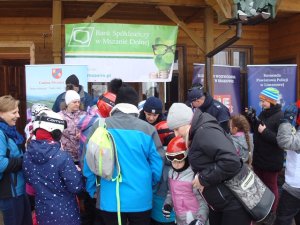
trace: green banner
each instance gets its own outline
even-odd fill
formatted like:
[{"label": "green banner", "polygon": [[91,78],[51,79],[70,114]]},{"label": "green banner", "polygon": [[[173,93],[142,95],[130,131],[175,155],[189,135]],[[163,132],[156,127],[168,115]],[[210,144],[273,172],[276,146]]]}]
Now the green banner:
[{"label": "green banner", "polygon": [[66,34],[65,41],[65,51],[66,63],[73,64],[87,64],[89,69],[88,74],[89,81],[93,81],[106,82],[114,78],[121,78],[127,82],[141,82],[158,81],[170,81],[173,67],[176,48],[176,43],[178,30],[178,26],[148,25],[124,24],[98,23],[83,23],[79,24],[67,24],[65,27]]}]

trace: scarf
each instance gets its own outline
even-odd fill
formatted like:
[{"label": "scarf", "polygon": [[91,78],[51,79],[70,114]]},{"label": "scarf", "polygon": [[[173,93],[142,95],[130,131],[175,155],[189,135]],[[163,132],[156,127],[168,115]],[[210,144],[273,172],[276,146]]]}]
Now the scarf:
[{"label": "scarf", "polygon": [[16,130],[16,126],[9,126],[4,120],[0,118],[0,130],[2,130],[4,134],[6,134],[9,138],[14,140],[14,142],[18,145],[23,144],[24,140],[23,136]]}]

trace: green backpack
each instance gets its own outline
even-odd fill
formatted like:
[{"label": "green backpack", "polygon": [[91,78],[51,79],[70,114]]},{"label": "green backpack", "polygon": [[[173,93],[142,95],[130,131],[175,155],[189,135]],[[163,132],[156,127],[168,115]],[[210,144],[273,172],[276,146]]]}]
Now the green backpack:
[{"label": "green backpack", "polygon": [[[120,165],[118,159],[117,150],[113,136],[109,132],[106,127],[105,120],[104,118],[99,118],[98,122],[98,126],[94,132],[91,135],[87,142],[86,161],[91,171],[96,175],[107,180],[116,182],[116,193],[117,199],[118,221],[121,225],[120,204],[119,184],[122,180]],[[116,167],[117,172],[115,177],[113,177],[115,168]]]}]

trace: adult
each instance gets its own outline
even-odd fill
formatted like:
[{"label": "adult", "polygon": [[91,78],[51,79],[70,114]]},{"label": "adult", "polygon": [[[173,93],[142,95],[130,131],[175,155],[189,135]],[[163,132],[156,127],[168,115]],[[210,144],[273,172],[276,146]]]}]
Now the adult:
[{"label": "adult", "polygon": [[[160,179],[162,171],[162,156],[158,151],[163,151],[158,135],[154,127],[144,121],[138,119],[138,97],[137,92],[131,87],[123,84],[118,91],[114,108],[110,111],[111,116],[105,119],[106,125],[108,130],[114,139],[117,151],[118,159],[120,164],[122,177],[122,182],[119,183],[120,203],[121,220],[123,225],[127,224],[132,225],[148,225],[150,222],[150,217],[152,205],[152,186],[158,183]],[[96,207],[100,208],[105,225],[118,225],[117,211],[118,212],[116,193],[116,182],[107,180],[100,178],[100,193],[97,199],[99,203]],[[87,179],[86,188],[92,198],[96,191],[96,175],[92,173],[85,161],[83,172]]]},{"label": "adult", "polygon": [[32,225],[32,221],[30,204],[25,192],[25,184],[22,167],[23,157],[23,153],[21,146],[25,140],[16,129],[16,123],[20,116],[18,106],[20,102],[8,94],[4,96],[0,97],[0,209],[3,215],[4,225]]},{"label": "adult", "polygon": [[228,127],[228,122],[230,118],[230,114],[229,110],[225,105],[218,101],[214,99],[213,98],[208,92],[204,92],[204,87],[200,84],[194,84],[188,91],[188,100],[193,108],[198,108],[203,112],[205,112],[211,115],[216,118],[222,128],[228,133],[230,132],[229,125]]},{"label": "adult", "polygon": [[82,191],[84,186],[81,173],[78,171],[71,157],[68,153],[61,151],[60,139],[63,131],[67,124],[59,114],[49,110],[45,110],[38,114],[33,122],[33,129],[37,140],[31,140],[24,155],[24,162],[23,166],[26,180],[36,190],[36,209],[37,221],[39,225],[54,224],[65,224],[80,225],[80,217],[78,204],[76,198],[76,194]]},{"label": "adult", "polygon": [[163,107],[162,101],[159,98],[152,96],[148,98],[145,103],[142,110],[141,109],[139,118],[145,121],[154,126],[155,125],[160,122],[166,119],[162,111]]},{"label": "adult", "polygon": [[[83,86],[79,84],[79,80],[77,76],[74,73],[67,78],[65,82],[66,84],[66,91],[70,90],[74,90],[75,91],[79,94],[80,98],[80,100],[82,103],[85,111],[87,111],[88,107],[93,105],[93,98],[86,92],[84,90]],[[57,97],[52,108],[53,111],[55,112],[59,112],[61,109],[61,104],[64,104],[65,100],[65,96],[66,92],[63,92]]]},{"label": "adult", "polygon": [[67,123],[67,127],[63,132],[61,140],[62,147],[64,151],[66,151],[70,153],[73,159],[74,163],[79,164],[80,157],[79,152],[80,135],[80,131],[77,129],[77,125],[80,119],[80,117],[86,115],[86,112],[81,110],[83,108],[82,107],[79,94],[76,91],[72,90],[68,90],[65,95],[65,104],[62,104],[62,109],[59,113]]},{"label": "adult", "polygon": [[259,97],[262,107],[262,111],[257,118],[255,114],[251,114],[250,122],[252,127],[253,133],[254,147],[253,156],[253,160],[252,164],[254,171],[259,177],[269,188],[273,192],[275,196],[275,200],[270,213],[264,223],[267,224],[273,224],[278,203],[279,199],[278,184],[278,174],[283,168],[284,156],[284,152],[278,145],[276,138],[281,119],[283,118],[283,113],[281,110],[281,105],[277,103],[279,99],[279,91],[275,88],[270,87],[265,89],[260,92]]},{"label": "adult", "polygon": [[[291,225],[294,217],[295,219],[295,224],[300,225],[299,214],[300,216],[300,132],[299,128],[300,122],[299,111],[295,104],[291,104],[285,109],[284,114],[284,119],[282,120],[278,130],[277,137],[277,141],[279,146],[286,151],[285,183],[283,184],[280,198],[277,210],[276,215],[275,225]],[[298,128],[297,132],[294,126],[297,117],[297,123],[296,125]],[[300,104],[300,101],[296,102]]]},{"label": "adult", "polygon": [[219,125],[216,119],[207,113],[203,113],[200,109],[196,109],[194,115],[191,108],[182,103],[175,103],[170,107],[167,119],[167,123],[170,129],[174,130],[176,136],[181,136],[186,142],[189,147],[188,158],[193,171],[196,175],[193,182],[195,187],[200,191],[210,207],[209,212],[209,219],[210,225],[250,225],[251,221],[250,217],[241,204],[232,193],[224,184],[224,181],[230,179],[240,171],[242,164],[237,154],[234,146],[228,135]]}]

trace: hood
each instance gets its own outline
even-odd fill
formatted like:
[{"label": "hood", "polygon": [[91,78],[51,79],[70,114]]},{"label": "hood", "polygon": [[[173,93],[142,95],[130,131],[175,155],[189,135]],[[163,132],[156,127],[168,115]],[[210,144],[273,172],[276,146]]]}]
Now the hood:
[{"label": "hood", "polygon": [[132,104],[126,103],[120,103],[116,105],[112,108],[112,109],[110,113],[110,115],[113,115],[115,112],[120,111],[127,114],[131,114],[135,116],[136,117],[138,117],[139,113],[139,111],[137,107]]},{"label": "hood", "polygon": [[245,138],[244,134],[242,135],[231,135],[231,137],[233,140],[236,146],[240,146],[241,148],[248,149],[248,145]]},{"label": "hood", "polygon": [[60,151],[60,146],[61,146],[60,142],[56,142],[52,141],[51,142],[43,140],[32,140],[28,146],[27,147],[27,152],[31,159],[31,161],[35,163],[36,164],[43,164],[47,162],[59,151]]},{"label": "hood", "polygon": [[202,127],[206,125],[207,123],[219,125],[219,124],[215,118],[209,114],[204,112],[204,113],[199,109],[197,108],[194,113],[193,119],[192,119],[189,137],[189,140],[192,140],[195,133],[199,127]]}]

